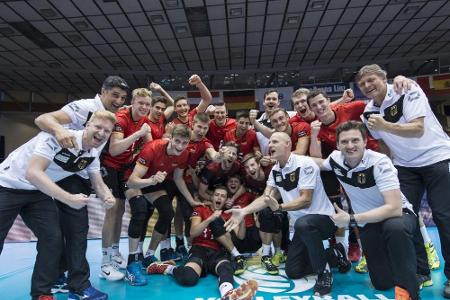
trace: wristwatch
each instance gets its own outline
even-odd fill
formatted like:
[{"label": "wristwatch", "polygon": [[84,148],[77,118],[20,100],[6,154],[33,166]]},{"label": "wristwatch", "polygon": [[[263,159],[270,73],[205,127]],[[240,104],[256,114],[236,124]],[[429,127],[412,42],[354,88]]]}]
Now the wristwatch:
[{"label": "wristwatch", "polygon": [[358,225],[355,219],[354,214],[350,214],[350,218],[349,225],[351,227],[357,227]]}]

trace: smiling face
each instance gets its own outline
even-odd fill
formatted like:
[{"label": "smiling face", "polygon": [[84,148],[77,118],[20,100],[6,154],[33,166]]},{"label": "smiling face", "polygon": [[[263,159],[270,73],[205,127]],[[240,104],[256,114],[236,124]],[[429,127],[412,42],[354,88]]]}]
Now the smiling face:
[{"label": "smiling face", "polygon": [[127,96],[127,91],[119,88],[118,87],[114,87],[110,89],[108,89],[102,88],[100,97],[103,104],[106,110],[110,111],[115,113],[120,107],[122,107],[126,100]]},{"label": "smiling face", "polygon": [[278,132],[287,132],[289,127],[288,116],[284,111],[280,111],[273,113],[270,117],[270,121],[274,129]]},{"label": "smiling face", "polygon": [[145,116],[149,113],[151,106],[151,98],[148,96],[134,96],[131,103],[132,107],[133,119],[137,120]]},{"label": "smiling face", "polygon": [[215,107],[214,115],[214,119],[215,123],[219,126],[221,126],[225,125],[227,116],[227,111],[225,105],[218,105],[216,106]]},{"label": "smiling face", "polygon": [[269,113],[276,108],[278,108],[278,107],[280,103],[277,92],[272,92],[270,93],[269,93],[265,96],[263,104],[266,113]]},{"label": "smiling face", "polygon": [[244,165],[247,176],[248,174],[251,178],[255,179],[258,179],[259,173],[261,169],[261,167],[259,163],[257,162],[255,158],[251,158],[246,161],[245,161]]},{"label": "smiling face", "polygon": [[167,149],[169,154],[179,156],[187,147],[189,143],[189,138],[186,138],[178,136],[172,136],[169,140],[168,147]]},{"label": "smiling face", "polygon": [[369,73],[362,76],[358,82],[358,85],[363,94],[367,97],[376,100],[379,104],[383,101],[386,95],[387,91],[387,86],[386,79],[374,73]]},{"label": "smiling face", "polygon": [[150,112],[149,117],[152,121],[156,122],[160,119],[164,112],[166,108],[166,104],[164,102],[160,102],[158,101],[150,108]]},{"label": "smiling face", "polygon": [[230,177],[227,181],[226,186],[231,195],[233,195],[237,192],[241,185],[241,183],[240,179],[234,176],[232,177]]},{"label": "smiling face", "polygon": [[292,97],[292,101],[294,109],[298,114],[299,115],[303,118],[309,115],[310,114],[310,110],[309,106],[307,102],[307,95],[305,94],[303,94],[296,97]]},{"label": "smiling face", "polygon": [[314,112],[317,117],[321,120],[333,114],[333,113],[330,107],[330,103],[329,99],[324,96],[323,94],[318,94],[318,95],[314,97],[309,99],[309,105],[312,112]]},{"label": "smiling face", "polygon": [[105,118],[95,118],[86,124],[85,132],[83,135],[83,146],[86,146],[84,150],[87,150],[93,148],[97,148],[99,147],[108,140],[111,134],[112,130],[115,124],[109,120]]},{"label": "smiling face", "polygon": [[351,129],[349,130],[340,132],[337,143],[337,149],[342,152],[346,161],[351,163],[353,167],[357,165],[362,159],[367,142],[360,131],[356,129]]},{"label": "smiling face", "polygon": [[225,202],[227,199],[228,193],[226,189],[222,187],[219,187],[215,189],[211,198],[212,202],[212,208],[215,210],[222,210],[225,204]]},{"label": "smiling face", "polygon": [[176,101],[174,109],[178,116],[179,117],[183,119],[187,117],[189,113],[190,108],[187,99],[183,98]]},{"label": "smiling face", "polygon": [[224,153],[224,157],[221,162],[222,169],[227,170],[231,169],[231,168],[236,160],[237,160],[238,155],[238,151],[236,147],[232,146],[223,146],[221,147],[225,150]]}]

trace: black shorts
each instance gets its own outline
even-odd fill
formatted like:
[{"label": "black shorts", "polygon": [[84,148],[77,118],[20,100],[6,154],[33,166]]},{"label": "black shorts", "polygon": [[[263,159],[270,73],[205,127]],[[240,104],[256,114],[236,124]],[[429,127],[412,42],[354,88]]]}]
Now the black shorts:
[{"label": "black shorts", "polygon": [[141,189],[142,193],[145,194],[151,193],[159,191],[166,191],[166,192],[170,199],[172,199],[176,196],[177,188],[173,180],[169,179],[155,185],[149,186],[146,187]]},{"label": "black shorts", "polygon": [[216,271],[216,267],[219,262],[225,260],[230,261],[229,255],[224,249],[218,250],[202,246],[194,245],[190,248],[188,262],[192,262],[198,264],[202,267],[202,272],[201,277],[205,277],[208,273],[212,274],[217,275]]},{"label": "black shorts", "polygon": [[113,196],[119,199],[126,199],[125,195],[126,187],[126,183],[124,180],[124,171],[117,170],[111,167],[103,165],[101,170],[102,172],[103,179],[106,185],[112,190]]},{"label": "black shorts", "polygon": [[233,230],[231,233],[231,235],[233,243],[240,253],[252,253],[256,252],[260,247],[261,249],[262,244],[259,233],[259,229],[254,225],[246,228],[246,234],[243,240],[238,239]]}]

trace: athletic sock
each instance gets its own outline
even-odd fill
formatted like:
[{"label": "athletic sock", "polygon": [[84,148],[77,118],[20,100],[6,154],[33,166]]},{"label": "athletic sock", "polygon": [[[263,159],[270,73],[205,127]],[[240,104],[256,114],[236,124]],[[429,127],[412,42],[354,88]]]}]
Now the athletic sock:
[{"label": "athletic sock", "polygon": [[148,249],[145,254],[145,257],[147,257],[155,255],[155,250]]},{"label": "athletic sock", "polygon": [[142,252],[141,252],[135,251],[137,252],[130,252],[130,254],[128,256],[128,265],[129,265],[134,262],[139,261],[143,261],[143,256]]},{"label": "athletic sock", "polygon": [[235,246],[231,251],[231,255],[234,257],[241,255],[241,254],[237,249]]},{"label": "athletic sock", "polygon": [[141,240],[138,244],[138,248],[137,248],[141,253],[145,252],[143,250],[143,246],[144,242],[142,241]]},{"label": "athletic sock", "polygon": [[262,244],[262,256],[266,256],[270,255],[271,249],[271,245]]},{"label": "athletic sock", "polygon": [[169,238],[166,239],[161,241],[160,244],[161,249],[166,249],[171,248],[171,239]]},{"label": "athletic sock", "polygon": [[222,297],[228,293],[229,291],[233,289],[233,285],[231,283],[227,282],[222,282],[224,283],[220,284],[219,289],[221,296]]},{"label": "athletic sock", "polygon": [[112,256],[118,255],[119,253],[119,243],[113,243],[112,246],[112,253],[111,251]]},{"label": "athletic sock", "polygon": [[102,265],[108,264],[111,260],[110,252],[110,248],[102,248]]}]

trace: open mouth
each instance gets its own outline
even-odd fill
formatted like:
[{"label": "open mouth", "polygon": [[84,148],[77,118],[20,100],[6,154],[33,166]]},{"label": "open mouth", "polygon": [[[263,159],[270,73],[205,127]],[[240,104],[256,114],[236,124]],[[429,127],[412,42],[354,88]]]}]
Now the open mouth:
[{"label": "open mouth", "polygon": [[307,109],[306,108],[302,108],[298,111],[302,114],[306,113]]}]

